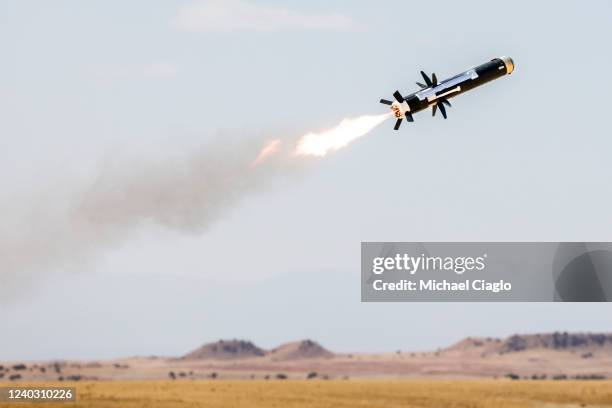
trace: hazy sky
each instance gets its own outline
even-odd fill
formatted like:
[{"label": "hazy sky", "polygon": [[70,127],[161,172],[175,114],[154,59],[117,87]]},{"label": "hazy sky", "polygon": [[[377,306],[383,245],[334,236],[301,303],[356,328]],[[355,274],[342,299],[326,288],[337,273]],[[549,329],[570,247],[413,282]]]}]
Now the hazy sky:
[{"label": "hazy sky", "polygon": [[[516,72],[454,100],[447,121],[424,112],[396,133],[389,121],[348,148],[317,161],[305,171],[284,175],[263,191],[246,196],[204,228],[190,233],[156,226],[130,229],[123,239],[82,258],[80,245],[61,266],[39,262],[29,274],[15,277],[1,269],[0,312],[0,359],[117,357],[138,354],[176,355],[218,338],[247,338],[264,347],[309,336],[335,351],[435,349],[467,336],[558,330],[612,331],[611,304],[360,304],[360,241],[611,241],[612,231],[610,88],[612,3],[605,1],[488,2],[254,1],[0,1],[0,135],[1,235],[5,243],[25,231],[36,234],[41,226],[33,215],[58,205],[62,191],[86,187],[108,162],[145,163],[169,157],[179,160],[223,137],[229,138],[222,160],[233,161],[233,141],[266,137],[291,138],[337,124],[342,118],[384,112],[380,97],[389,98],[395,89],[412,93],[421,69],[444,78],[503,54],[514,57]],[[51,231],[70,236],[71,226],[61,224]],[[48,234],[37,245],[53,245],[53,234]],[[0,247],[0,262],[13,254]]]}]

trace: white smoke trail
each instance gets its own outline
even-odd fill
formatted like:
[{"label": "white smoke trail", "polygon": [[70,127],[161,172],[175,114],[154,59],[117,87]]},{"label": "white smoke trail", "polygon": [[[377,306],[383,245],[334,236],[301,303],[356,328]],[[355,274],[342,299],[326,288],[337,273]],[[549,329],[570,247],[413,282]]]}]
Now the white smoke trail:
[{"label": "white smoke trail", "polygon": [[[103,249],[120,244],[141,227],[149,225],[159,225],[187,233],[201,233],[242,200],[251,194],[266,189],[280,179],[294,174],[309,158],[295,154],[313,154],[318,156],[337,149],[362,136],[383,120],[382,116],[346,120],[332,130],[304,136],[297,143],[297,148],[287,141],[236,142],[225,138],[198,151],[177,159],[139,163],[127,161],[102,168],[94,183],[70,190],[41,193],[31,199],[32,205],[4,211],[6,221],[0,224],[0,285],[3,293],[20,292],[17,288],[36,278],[38,273],[58,268],[64,269],[88,259]],[[309,151],[303,149],[305,145],[311,146]]]}]

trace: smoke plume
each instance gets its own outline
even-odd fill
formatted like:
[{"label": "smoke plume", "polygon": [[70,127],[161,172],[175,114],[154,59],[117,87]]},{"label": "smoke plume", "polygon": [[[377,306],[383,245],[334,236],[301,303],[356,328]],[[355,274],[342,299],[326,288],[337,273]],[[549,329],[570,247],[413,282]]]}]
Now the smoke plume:
[{"label": "smoke plume", "polygon": [[[0,257],[3,267],[0,273],[0,284],[8,293],[18,291],[15,286],[30,282],[41,272],[78,266],[100,251],[120,244],[134,232],[146,226],[161,226],[191,234],[201,233],[246,197],[293,175],[310,162],[312,157],[321,156],[329,150],[335,150],[364,135],[388,116],[380,115],[347,120],[335,127],[318,134],[310,133],[299,140],[237,140],[233,138],[223,138],[183,157],[148,162],[116,161],[101,168],[93,182],[82,186],[33,194],[29,201],[31,205],[4,210],[12,215],[0,228]],[[310,150],[303,148],[306,140]]]}]

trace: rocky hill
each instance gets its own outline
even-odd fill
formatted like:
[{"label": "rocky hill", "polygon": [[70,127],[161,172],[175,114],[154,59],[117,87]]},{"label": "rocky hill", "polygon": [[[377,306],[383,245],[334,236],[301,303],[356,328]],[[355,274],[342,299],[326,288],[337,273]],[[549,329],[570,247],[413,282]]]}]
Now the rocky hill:
[{"label": "rocky hill", "polygon": [[301,359],[324,358],[328,358],[333,357],[333,353],[329,351],[316,342],[308,339],[299,341],[284,344],[276,348],[272,349],[269,353],[270,357],[276,360],[294,360]]},{"label": "rocky hill", "polygon": [[263,357],[268,356],[274,360],[295,360],[333,357],[334,354],[326,349],[316,342],[308,339],[284,344],[271,350],[266,350],[259,347],[250,341],[233,339],[234,340],[220,340],[216,342],[205,344],[181,357],[181,359],[188,360],[236,360],[248,358]]},{"label": "rocky hill", "polygon": [[558,350],[594,351],[604,349],[612,350],[612,334],[600,333],[581,333],[553,332],[555,333],[533,334],[521,335],[517,334],[504,338],[499,338],[469,337],[449,347],[445,351],[465,352],[476,351],[483,353],[509,353],[541,349]]},{"label": "rocky hill", "polygon": [[555,332],[556,333],[528,335],[515,335],[508,338],[503,342],[502,352],[509,352],[519,351],[536,348],[547,348],[556,350],[575,349],[584,349],[609,347],[612,348],[612,334],[577,333]]},{"label": "rocky hill", "polygon": [[266,355],[266,351],[258,347],[249,341],[233,339],[234,340],[220,340],[214,343],[205,344],[182,357],[183,359],[190,360],[201,360],[205,359],[218,360],[243,359],[244,358],[261,357]]}]

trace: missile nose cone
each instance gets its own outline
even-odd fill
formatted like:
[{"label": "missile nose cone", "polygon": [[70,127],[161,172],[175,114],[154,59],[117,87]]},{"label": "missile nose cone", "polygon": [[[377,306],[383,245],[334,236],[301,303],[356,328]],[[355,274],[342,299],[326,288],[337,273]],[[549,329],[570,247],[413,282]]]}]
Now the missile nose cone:
[{"label": "missile nose cone", "polygon": [[504,63],[506,67],[507,74],[511,74],[514,70],[515,66],[512,58],[507,56],[504,56],[500,58]]}]

